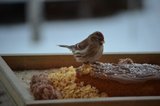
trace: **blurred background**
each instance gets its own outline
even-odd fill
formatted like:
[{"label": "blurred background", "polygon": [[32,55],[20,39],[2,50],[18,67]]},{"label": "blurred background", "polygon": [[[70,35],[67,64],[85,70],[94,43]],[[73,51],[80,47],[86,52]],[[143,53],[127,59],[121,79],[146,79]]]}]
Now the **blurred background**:
[{"label": "blurred background", "polygon": [[67,49],[61,48],[56,45],[61,44],[67,44],[69,45],[77,43],[82,40],[95,31],[100,31],[104,34],[105,38],[104,53],[135,52],[133,53],[142,52],[160,52],[160,0],[0,0],[0,55],[17,54],[41,54],[68,53],[72,53]]}]

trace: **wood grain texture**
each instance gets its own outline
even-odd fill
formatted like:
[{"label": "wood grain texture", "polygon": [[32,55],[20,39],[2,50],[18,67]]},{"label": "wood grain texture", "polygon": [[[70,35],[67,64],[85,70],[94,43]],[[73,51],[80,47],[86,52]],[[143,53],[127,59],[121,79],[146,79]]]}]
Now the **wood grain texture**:
[{"label": "wood grain texture", "polygon": [[[41,55],[35,56],[37,55],[30,55],[26,56],[22,55],[24,56],[3,56],[1,57],[5,60],[12,70],[17,70],[38,69],[42,69],[57,68],[65,66],[71,66],[71,65],[76,67],[81,65],[81,63],[77,63],[72,55]],[[127,58],[131,58],[134,62],[143,63],[157,64],[160,65],[160,54],[104,54],[100,60],[100,61],[105,62],[117,63],[120,60],[118,59]]]}]

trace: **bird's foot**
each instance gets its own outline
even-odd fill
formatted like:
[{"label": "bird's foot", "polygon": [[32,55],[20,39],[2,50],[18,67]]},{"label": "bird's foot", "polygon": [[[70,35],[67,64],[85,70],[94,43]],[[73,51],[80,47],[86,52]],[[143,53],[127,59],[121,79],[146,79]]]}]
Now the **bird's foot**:
[{"label": "bird's foot", "polygon": [[96,65],[101,65],[102,63],[103,62],[96,61],[91,64]]}]

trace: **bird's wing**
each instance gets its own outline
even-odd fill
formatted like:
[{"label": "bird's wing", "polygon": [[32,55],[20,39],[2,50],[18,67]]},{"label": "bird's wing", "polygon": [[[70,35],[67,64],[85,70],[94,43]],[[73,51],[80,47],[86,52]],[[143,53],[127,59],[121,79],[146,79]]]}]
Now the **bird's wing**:
[{"label": "bird's wing", "polygon": [[82,41],[81,42],[76,44],[71,47],[73,47],[72,51],[74,54],[79,56],[80,55],[84,54],[85,52],[88,48],[88,40],[86,39]]},{"label": "bird's wing", "polygon": [[88,40],[86,39],[84,40],[79,43],[78,42],[75,46],[75,49],[79,50],[83,50],[87,48],[88,44]]},{"label": "bird's wing", "polygon": [[89,48],[86,50],[89,52],[87,52],[82,56],[87,57],[94,57],[95,54],[99,51],[99,47],[96,47],[99,45],[90,44]]}]

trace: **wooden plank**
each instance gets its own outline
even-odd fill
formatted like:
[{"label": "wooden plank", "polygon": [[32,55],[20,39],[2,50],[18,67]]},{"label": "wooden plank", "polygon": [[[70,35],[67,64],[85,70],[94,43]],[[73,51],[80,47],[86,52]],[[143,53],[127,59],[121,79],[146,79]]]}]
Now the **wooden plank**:
[{"label": "wooden plank", "polygon": [[0,82],[0,106],[16,106],[16,104],[15,103],[7,93],[3,86],[5,85],[2,85],[1,80]]},{"label": "wooden plank", "polygon": [[[30,55],[26,56],[22,55],[24,56],[2,56],[3,58],[11,68],[12,70],[16,70],[33,69],[42,69],[57,68],[65,66],[69,66],[74,65],[72,66],[77,66],[81,65],[81,63],[77,63],[73,57],[72,55]],[[121,58],[131,58],[134,62],[143,63],[157,64],[160,65],[160,54],[156,53],[157,54],[152,53],[154,54],[104,54],[100,60],[100,61],[105,62],[117,63]]]},{"label": "wooden plank", "polygon": [[5,56],[3,57],[4,59],[13,70],[17,70],[32,69],[40,69],[55,68],[65,66],[70,66],[71,64],[75,66],[76,66],[79,64],[75,62],[71,55],[65,55],[67,56],[61,55],[54,55],[52,56]]},{"label": "wooden plank", "polygon": [[14,102],[15,100],[15,104],[16,102],[18,106],[23,106],[25,105],[25,101],[28,100],[32,100],[31,96],[27,90],[23,87],[22,87],[21,83],[17,78],[14,73],[9,67],[4,60],[0,57],[0,80],[4,86],[8,93],[9,94],[10,94],[13,100]]},{"label": "wooden plank", "polygon": [[92,105],[97,106],[159,106],[160,102],[160,97],[150,96],[146,97],[117,97],[101,98],[84,99],[73,99],[57,100],[51,100],[37,101],[27,102],[27,106],[54,106],[52,105],[61,106],[76,106],[74,105],[79,106],[94,106]]}]

